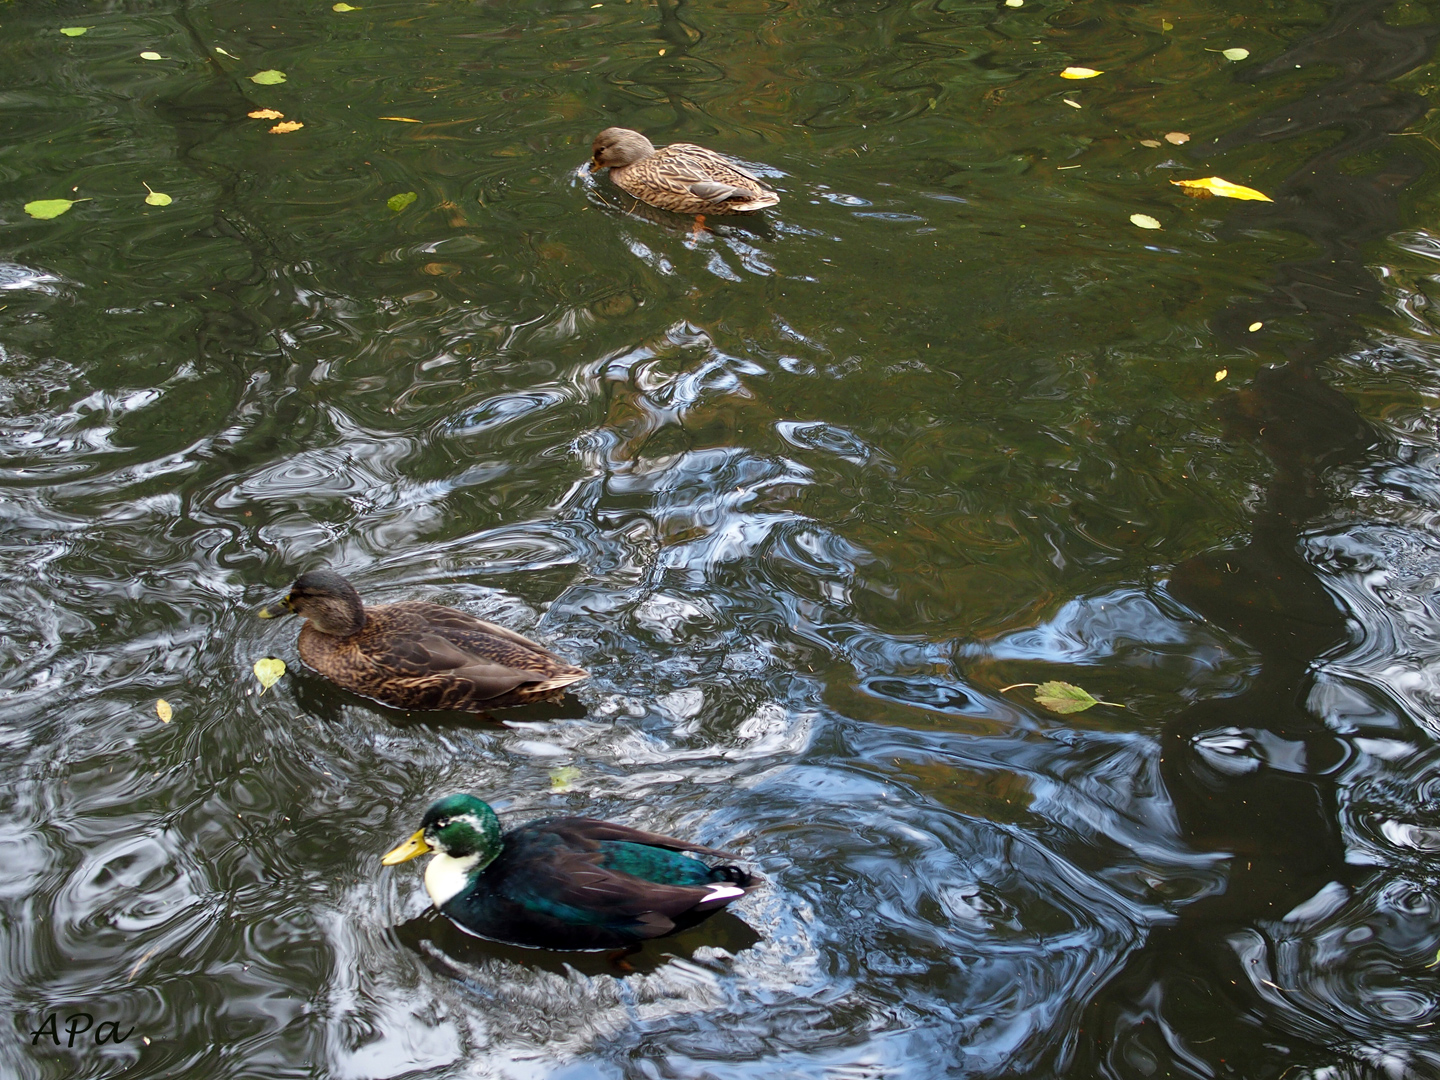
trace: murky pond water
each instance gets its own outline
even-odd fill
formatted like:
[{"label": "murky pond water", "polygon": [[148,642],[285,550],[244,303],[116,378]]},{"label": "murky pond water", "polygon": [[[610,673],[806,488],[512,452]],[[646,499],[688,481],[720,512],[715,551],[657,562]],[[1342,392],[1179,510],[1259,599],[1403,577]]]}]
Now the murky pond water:
[{"label": "murky pond water", "polygon": [[[3,1073],[29,1077],[1268,1077],[1310,1080],[1440,1076],[1440,601],[1440,350],[1433,306],[1440,290],[1433,6],[1406,4],[767,2],[313,3],[8,2],[0,5],[0,567],[0,802]],[[646,949],[627,976],[592,955],[548,956],[468,939],[429,912],[419,874],[378,864],[438,793],[482,793],[511,822],[561,812],[610,818],[740,851],[770,882],[727,915]],[[564,705],[511,709],[495,721],[393,712],[346,694],[298,664],[294,624],[253,618],[302,568],[341,569],[374,601],[427,598],[509,623],[594,672]],[[689,220],[649,212],[582,170],[593,134],[611,123],[710,146],[749,163],[782,193],[777,210],[694,234]],[[1074,682],[1110,704],[1062,716],[1020,685]],[[1275,200],[1190,199],[1169,181],[1218,175]],[[78,1013],[134,1032],[119,1045],[65,1032]],[[292,668],[261,697],[250,665],[269,654]],[[40,199],[84,200],[46,221],[22,209]]]}]

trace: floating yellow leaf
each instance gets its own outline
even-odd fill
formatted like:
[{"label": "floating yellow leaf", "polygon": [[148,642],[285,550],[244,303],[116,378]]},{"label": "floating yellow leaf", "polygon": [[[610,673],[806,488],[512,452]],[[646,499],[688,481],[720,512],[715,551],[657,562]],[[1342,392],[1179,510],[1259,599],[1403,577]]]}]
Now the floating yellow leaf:
[{"label": "floating yellow leaf", "polygon": [[566,766],[551,770],[550,775],[552,791],[561,792],[571,790],[574,781],[580,778],[582,771],[572,766]]},{"label": "floating yellow leaf", "polygon": [[1130,215],[1129,220],[1139,228],[1151,230],[1156,230],[1161,228],[1161,224],[1156,218],[1143,214],[1137,213]]},{"label": "floating yellow leaf", "polygon": [[1167,32],[1174,29],[1173,23],[1162,19],[1161,23],[1162,31]]},{"label": "floating yellow leaf", "polygon": [[666,49],[662,48],[658,50],[658,55],[663,56],[666,54]]},{"label": "floating yellow leaf", "polygon": [[268,131],[273,134],[282,134],[292,132],[300,129],[305,125],[301,122],[295,121],[284,121],[271,127]]},{"label": "floating yellow leaf", "polygon": [[145,200],[147,204],[155,206],[163,206],[170,205],[173,201],[172,197],[165,193],[155,191],[149,187],[149,185],[142,181],[142,185],[146,187],[148,194]]},{"label": "floating yellow leaf", "polygon": [[271,657],[267,657],[256,661],[253,666],[254,673],[261,685],[261,694],[271,687],[285,674],[286,666],[282,660]]},{"label": "floating yellow leaf", "polygon": [[1035,701],[1043,706],[1055,712],[1063,714],[1080,712],[1099,704],[1120,708],[1126,708],[1123,704],[1104,701],[1096,698],[1079,686],[1061,681],[1049,681],[1041,684],[1029,683],[1019,683],[1000,688],[1000,693],[1024,687],[1035,687]]},{"label": "floating yellow leaf", "polygon": [[1222,51],[1222,55],[1228,60],[1233,61],[1239,61],[1245,59],[1250,55],[1249,50],[1239,47],[1229,48]]},{"label": "floating yellow leaf", "polygon": [[155,709],[158,717],[162,722],[167,723],[171,722],[173,714],[170,704],[165,699],[158,699],[155,704]]},{"label": "floating yellow leaf", "polygon": [[266,108],[252,111],[247,114],[250,118],[263,119],[283,119],[284,115],[281,111]]},{"label": "floating yellow leaf", "polygon": [[1163,144],[1157,140],[1145,139],[1147,140],[1141,140],[1141,145],[1153,148],[1160,148]]},{"label": "floating yellow leaf", "polygon": [[1059,76],[1063,78],[1077,80],[1093,78],[1103,73],[1103,71],[1086,67],[1072,66],[1063,70]]},{"label": "floating yellow leaf", "polygon": [[361,10],[360,8],[359,8],[343,2],[332,5],[332,10],[338,12],[348,12]]},{"label": "floating yellow leaf", "polygon": [[89,201],[85,200],[48,199],[32,201],[23,205],[26,213],[35,218],[44,220],[57,217],[65,213],[78,201]]},{"label": "floating yellow leaf", "polygon": [[261,85],[277,85],[286,82],[286,76],[284,72],[273,69],[267,69],[250,76],[251,81]]},{"label": "floating yellow leaf", "polygon": [[1005,0],[1005,6],[1013,8],[1018,8],[1023,6],[1024,0]]},{"label": "floating yellow leaf", "polygon": [[91,27],[79,26],[81,27],[61,27],[59,32],[63,35],[70,37],[76,37],[84,35]]},{"label": "floating yellow leaf", "polygon": [[1082,712],[1098,704],[1124,708],[1117,703],[1106,702],[1096,698],[1079,686],[1062,681],[1050,681],[1041,684],[1036,688],[1035,701],[1048,709],[1061,714],[1066,714]]},{"label": "floating yellow leaf", "polygon": [[1440,951],[1437,951],[1435,960],[1425,966],[1426,969],[1433,968],[1440,965]]},{"label": "floating yellow leaf", "polygon": [[394,212],[400,212],[416,201],[418,197],[417,193],[412,191],[397,194],[391,197],[387,201],[387,207]]},{"label": "floating yellow leaf", "polygon": [[152,51],[145,51],[139,54],[141,58],[150,61],[159,61],[165,59],[160,53]]},{"label": "floating yellow leaf", "polygon": [[1062,99],[1065,104],[1076,109],[1081,109],[1082,107],[1079,103],[1069,98]]},{"label": "floating yellow leaf", "polygon": [[1179,131],[1167,133],[1163,138],[1168,142],[1177,146],[1190,140],[1190,135]]},{"label": "floating yellow leaf", "polygon": [[1232,199],[1274,202],[1270,198],[1257,190],[1230,182],[1218,177],[1209,177],[1204,179],[1171,181],[1172,185],[1180,186],[1189,193],[1202,192]]},{"label": "floating yellow leaf", "polygon": [[227,57],[238,61],[240,58],[218,46],[214,48],[216,52]]},{"label": "floating yellow leaf", "polygon": [[1264,326],[1263,322],[1257,321],[1252,323],[1248,327],[1248,331],[1253,333],[1259,330]]},{"label": "floating yellow leaf", "polygon": [[399,116],[384,116],[377,119],[387,121],[413,123],[421,123],[422,121],[417,119]]},{"label": "floating yellow leaf", "polygon": [[1216,371],[1214,377],[1216,382],[1222,381],[1228,376],[1228,369],[1221,369]]}]

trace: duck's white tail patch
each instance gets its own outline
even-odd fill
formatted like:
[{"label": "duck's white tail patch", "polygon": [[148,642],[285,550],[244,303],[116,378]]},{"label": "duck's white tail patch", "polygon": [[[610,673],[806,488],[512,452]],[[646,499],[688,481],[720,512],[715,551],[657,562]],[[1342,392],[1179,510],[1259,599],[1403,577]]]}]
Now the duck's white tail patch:
[{"label": "duck's white tail patch", "polygon": [[745,895],[745,890],[731,884],[716,883],[710,885],[708,894],[699,904],[708,905],[724,902]]}]

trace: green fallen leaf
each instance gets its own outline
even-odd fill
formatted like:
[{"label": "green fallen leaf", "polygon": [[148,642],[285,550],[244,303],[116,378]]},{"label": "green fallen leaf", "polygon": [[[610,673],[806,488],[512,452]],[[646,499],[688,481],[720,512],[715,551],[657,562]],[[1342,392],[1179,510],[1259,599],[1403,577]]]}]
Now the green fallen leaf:
[{"label": "green fallen leaf", "polygon": [[78,26],[80,27],[62,27],[59,32],[63,35],[70,37],[76,37],[84,35],[91,27]]},{"label": "green fallen leaf", "polygon": [[580,778],[582,772],[577,768],[570,765],[552,770],[550,776],[552,791],[558,792],[571,790],[574,781]]},{"label": "green fallen leaf", "polygon": [[1082,712],[1098,704],[1103,704],[1123,708],[1123,705],[1103,701],[1094,697],[1081,687],[1063,681],[1050,681],[1040,684],[1036,689],[1035,700],[1044,707],[1060,714],[1068,714]]},{"label": "green fallen leaf", "polygon": [[147,204],[155,206],[163,206],[170,205],[173,201],[172,197],[167,194],[155,191],[149,187],[149,185],[142,181],[142,185],[146,187],[148,194],[145,200]]},{"label": "green fallen leaf", "polygon": [[267,657],[256,661],[253,666],[254,673],[261,684],[261,694],[271,687],[285,674],[286,666],[282,660],[271,657]]},{"label": "green fallen leaf", "polygon": [[24,210],[32,217],[43,220],[57,217],[65,213],[77,202],[85,200],[49,199],[32,201],[24,204]]},{"label": "green fallen leaf", "polygon": [[249,78],[258,85],[276,85],[286,82],[286,76],[284,72],[274,69],[268,69],[256,73]]},{"label": "green fallen leaf", "polygon": [[1163,32],[1168,32],[1174,29],[1173,23],[1162,19],[1161,24]]},{"label": "green fallen leaf", "polygon": [[1228,60],[1233,61],[1239,61],[1245,59],[1250,55],[1248,50],[1244,48],[1236,47],[1234,48],[1228,48],[1222,51],[1222,55]]},{"label": "green fallen leaf", "polygon": [[1440,951],[1437,951],[1435,960],[1429,964],[1425,965],[1426,968],[1433,968],[1440,965]]},{"label": "green fallen leaf", "polygon": [[395,212],[400,212],[416,201],[418,197],[417,193],[413,191],[400,193],[393,196],[388,199],[386,204],[389,209]]}]

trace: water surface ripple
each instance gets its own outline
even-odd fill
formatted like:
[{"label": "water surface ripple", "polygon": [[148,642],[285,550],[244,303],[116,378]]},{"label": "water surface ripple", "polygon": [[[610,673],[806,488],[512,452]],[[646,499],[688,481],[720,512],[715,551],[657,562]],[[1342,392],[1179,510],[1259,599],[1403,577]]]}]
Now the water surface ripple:
[{"label": "water surface ripple", "polygon": [[[0,19],[0,566],[1,998],[13,1021],[0,1051],[5,1076],[660,1078],[1426,1078],[1440,1073],[1434,964],[1440,944],[1440,604],[1436,181],[1425,118],[1437,21],[1427,5],[1361,0],[1252,12],[1219,5],[681,2],[300,6],[261,1],[81,5],[14,0]],[[605,817],[739,851],[770,883],[722,916],[644,951],[624,977],[601,956],[542,954],[469,938],[432,913],[417,872],[377,864],[438,793],[479,792],[510,822],[561,812]],[[567,702],[482,718],[398,713],[343,693],[298,663],[294,624],[253,618],[304,567],[338,568],[375,602],[417,597],[454,605],[536,637],[594,673]],[[616,122],[736,155],[783,194],[765,219],[691,223],[646,209],[582,169],[593,133]],[[1168,180],[1215,174],[1262,188],[1275,203],[1187,200]],[[1036,703],[1030,684],[1060,679],[1117,704],[1063,716]],[[134,1033],[122,1043],[67,1042],[64,1018],[82,1011]],[[292,666],[262,697],[250,666],[267,654]],[[22,205],[61,196],[86,200],[43,222]],[[1104,70],[1095,80],[1058,80],[1071,64]],[[273,134],[262,107],[305,126]]]}]

